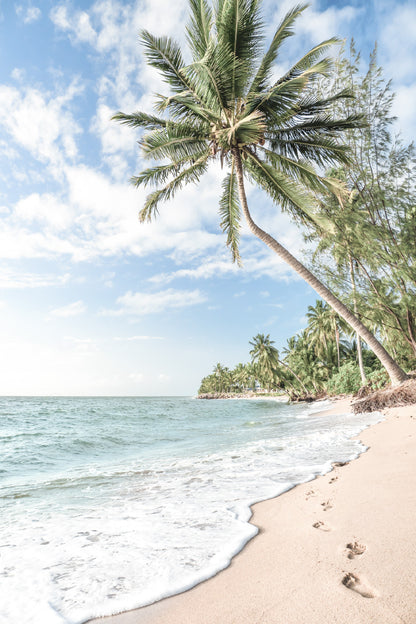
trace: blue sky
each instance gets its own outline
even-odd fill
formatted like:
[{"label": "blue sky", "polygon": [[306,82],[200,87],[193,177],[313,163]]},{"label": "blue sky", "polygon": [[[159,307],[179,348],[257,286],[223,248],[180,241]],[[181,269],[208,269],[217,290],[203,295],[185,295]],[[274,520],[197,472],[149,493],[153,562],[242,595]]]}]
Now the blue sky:
[{"label": "blue sky", "polygon": [[[229,366],[248,360],[248,341],[258,332],[270,333],[279,348],[305,324],[304,315],[316,294],[244,230],[242,236],[243,270],[233,266],[218,224],[217,206],[222,171],[213,168],[199,187],[189,187],[161,209],[157,223],[140,225],[137,216],[145,194],[128,186],[129,177],[140,170],[140,160],[134,132],[109,121],[116,110],[152,109],[152,93],[162,89],[157,75],[144,65],[137,39],[141,27],[157,34],[170,34],[183,43],[186,1],[144,0],[122,2],[117,0],[27,1],[0,0],[0,320],[2,355],[0,367],[0,394],[159,395],[196,393],[202,375],[208,374],[218,360]],[[411,140],[415,135],[416,68],[416,6],[405,2],[339,2],[312,0],[287,48],[287,56],[279,61],[282,68],[311,46],[328,37],[354,38],[365,59],[377,39],[380,60],[397,93],[395,107],[405,139]],[[251,188],[248,196],[254,217],[296,255],[304,248],[301,232],[261,194]],[[264,12],[271,30],[293,3],[264,1]]]}]

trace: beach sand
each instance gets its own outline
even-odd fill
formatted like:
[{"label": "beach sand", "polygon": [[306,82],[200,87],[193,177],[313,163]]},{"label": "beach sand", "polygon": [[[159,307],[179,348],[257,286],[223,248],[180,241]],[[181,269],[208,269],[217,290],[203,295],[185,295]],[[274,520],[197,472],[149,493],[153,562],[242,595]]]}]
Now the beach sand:
[{"label": "beach sand", "polygon": [[[333,471],[308,483],[303,484],[276,498],[254,505],[251,522],[259,527],[259,534],[233,560],[228,568],[207,581],[184,593],[161,601],[153,605],[111,617],[92,620],[95,624],[400,624],[416,624],[416,405],[387,410],[387,420],[364,431],[359,437],[370,449],[356,460],[343,466],[335,466]],[[347,411],[349,403],[345,400],[337,402],[332,412],[339,413]]]}]

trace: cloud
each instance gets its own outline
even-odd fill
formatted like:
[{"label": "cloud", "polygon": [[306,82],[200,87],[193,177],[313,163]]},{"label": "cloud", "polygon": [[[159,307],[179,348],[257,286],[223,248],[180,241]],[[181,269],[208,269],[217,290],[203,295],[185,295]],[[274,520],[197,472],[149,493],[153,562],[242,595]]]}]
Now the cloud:
[{"label": "cloud", "polygon": [[75,120],[70,108],[71,101],[82,92],[83,87],[75,78],[67,88],[44,92],[38,89],[24,86],[20,88],[0,85],[0,127],[12,138],[16,145],[26,150],[36,159],[42,163],[49,164],[51,172],[59,178],[62,173],[62,167],[67,160],[73,160],[77,154],[76,137],[83,131]]},{"label": "cloud", "polygon": [[86,311],[86,307],[84,303],[80,300],[77,301],[62,307],[57,308],[53,310],[49,313],[48,318],[54,317],[65,318],[81,315]]},{"label": "cloud", "polygon": [[22,19],[25,24],[29,24],[34,22],[40,19],[41,15],[41,11],[38,7],[30,6],[25,7],[22,5],[17,5],[15,8],[17,16]]},{"label": "cloud", "polygon": [[184,278],[197,280],[208,279],[220,276],[225,278],[231,275],[254,278],[260,278],[266,276],[276,280],[291,281],[300,279],[285,262],[263,244],[253,239],[245,242],[242,252],[243,266],[239,267],[232,263],[231,259],[226,253],[222,258],[217,255],[206,255],[200,264],[191,268],[184,268],[169,272],[157,274],[149,278],[149,282],[160,285],[165,285],[175,280]]},{"label": "cloud", "polygon": [[72,223],[74,217],[72,212],[69,207],[62,202],[55,196],[49,193],[42,194],[34,193],[22,199],[15,205],[14,213],[15,218],[21,222],[21,225],[27,225],[37,223],[54,231],[66,230]]},{"label": "cloud", "polygon": [[135,372],[137,373],[131,373],[128,375],[128,379],[135,383],[143,383],[145,380],[145,375],[144,377],[143,373],[139,373]]},{"label": "cloud", "polygon": [[84,11],[75,11],[71,13],[66,5],[62,4],[51,9],[50,16],[51,20],[57,28],[70,34],[71,41],[75,43],[87,43],[94,44],[97,38],[97,34],[91,25],[89,15]]},{"label": "cloud", "polygon": [[78,355],[87,356],[93,355],[99,351],[98,346],[91,338],[81,338],[70,336],[64,336],[64,342],[68,344],[73,352]]},{"label": "cloud", "polygon": [[125,341],[129,342],[132,341],[138,341],[159,340],[164,340],[164,338],[159,336],[158,336],[136,335],[138,336],[122,337],[114,337],[115,342],[116,341],[120,341],[124,342]]},{"label": "cloud", "polygon": [[0,271],[0,288],[7,289],[22,289],[48,287],[52,286],[63,285],[69,281],[70,277],[69,273],[62,275],[45,275],[29,273],[21,271],[14,271],[3,267]]},{"label": "cloud", "polygon": [[414,59],[416,55],[416,8],[413,4],[407,3],[401,5],[396,3],[393,5],[389,5],[390,10],[388,13],[384,13],[384,17],[379,40],[379,53],[387,74],[394,77],[395,84],[402,82],[407,83],[416,81],[416,75]]},{"label": "cloud", "polygon": [[129,291],[124,295],[117,299],[118,309],[114,310],[104,310],[103,314],[114,316],[130,315],[131,316],[141,316],[149,314],[155,314],[174,309],[179,309],[196,305],[207,301],[207,297],[199,290],[181,290],[167,289],[155,293],[133,292]]}]

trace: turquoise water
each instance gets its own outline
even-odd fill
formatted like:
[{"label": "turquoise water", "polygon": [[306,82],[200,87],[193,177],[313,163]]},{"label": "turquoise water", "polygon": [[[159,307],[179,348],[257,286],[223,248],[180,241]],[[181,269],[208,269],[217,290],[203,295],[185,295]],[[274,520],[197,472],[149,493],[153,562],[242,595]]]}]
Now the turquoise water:
[{"label": "turquoise water", "polygon": [[276,495],[331,468],[331,462],[349,460],[364,450],[358,441],[350,439],[368,425],[379,420],[380,415],[313,416],[322,406],[290,406],[274,401],[246,400],[224,401],[201,401],[190,398],[0,398],[0,624],[75,624],[95,615],[109,614],[148,603],[191,586],[228,565],[231,558],[257,531],[249,522],[250,504]]}]

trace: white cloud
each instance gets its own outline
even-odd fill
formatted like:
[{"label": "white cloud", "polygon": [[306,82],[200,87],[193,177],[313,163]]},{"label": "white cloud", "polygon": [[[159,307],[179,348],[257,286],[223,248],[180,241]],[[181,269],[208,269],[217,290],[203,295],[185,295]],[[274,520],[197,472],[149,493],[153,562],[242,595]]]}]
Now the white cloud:
[{"label": "white cloud", "polygon": [[70,336],[64,336],[64,342],[70,345],[71,350],[76,354],[84,356],[89,356],[94,355],[98,350],[99,352],[98,346],[93,339],[89,338],[81,338]]},{"label": "white cloud", "polygon": [[55,231],[65,230],[72,224],[74,216],[71,210],[57,198],[53,195],[48,193],[41,195],[34,193],[19,201],[16,205],[14,211],[14,216],[20,221],[22,226],[36,222]]},{"label": "white cloud", "polygon": [[[297,47],[301,46],[304,53],[309,44],[315,45],[324,40],[331,38],[340,34],[340,30],[344,28],[345,24],[351,22],[360,15],[362,9],[347,4],[339,8],[336,6],[330,6],[324,11],[319,10],[317,0],[312,0],[307,8],[296,21],[295,26],[295,36],[292,40],[290,45]],[[292,0],[283,0],[278,3],[278,9],[276,10],[276,3],[269,0],[265,3],[272,15],[269,21],[269,35],[272,34],[280,21],[286,14],[289,10],[293,9],[294,3]],[[309,42],[305,44],[305,35],[309,38]]]},{"label": "white cloud", "polygon": [[303,13],[298,22],[296,31],[299,35],[308,34],[313,44],[317,44],[322,41],[333,37],[339,35],[340,29],[345,23],[352,22],[359,15],[362,10],[350,5],[346,5],[339,8],[335,6],[328,7],[325,11],[321,12],[312,6]]},{"label": "white cloud", "polygon": [[416,133],[416,122],[415,107],[408,104],[416,101],[416,79],[414,83],[408,86],[401,85],[394,89],[396,93],[396,96],[393,102],[392,113],[398,118],[397,123],[399,129],[403,134],[406,140],[409,141],[414,140]]},{"label": "white cloud", "polygon": [[159,313],[169,310],[185,308],[205,302],[208,298],[199,290],[180,290],[169,289],[153,293],[138,292],[134,293],[130,291],[117,299],[117,303],[120,307],[115,310],[106,310],[102,313],[113,316],[129,315],[136,316]]},{"label": "white cloud", "polygon": [[416,81],[416,73],[414,60],[416,56],[416,7],[412,4],[408,3],[400,5],[396,4],[390,6],[390,12],[385,14],[379,40],[379,51],[382,64],[385,68],[387,75],[393,76],[395,83]]},{"label": "white cloud", "polygon": [[17,5],[15,8],[17,16],[21,18],[25,24],[29,24],[34,22],[41,18],[41,11],[38,7],[30,6],[25,7],[22,5]]},{"label": "white cloud", "polygon": [[145,380],[145,375],[144,377],[143,373],[139,373],[135,372],[137,373],[130,373],[128,376],[129,380],[130,380],[134,383],[143,383]]},{"label": "white cloud", "polygon": [[17,68],[17,67],[13,69],[11,73],[11,77],[18,82],[21,82],[26,76],[26,70],[23,68]]},{"label": "white cloud", "polygon": [[45,275],[29,273],[22,271],[14,270],[3,268],[0,271],[0,288],[17,289],[40,288],[67,284],[70,278],[69,272],[63,275]]},{"label": "white cloud", "polygon": [[149,278],[148,281],[154,284],[165,285],[177,279],[182,279],[186,278],[198,280],[205,279],[210,279],[219,275],[223,277],[230,275],[250,276],[252,278],[259,278],[266,276],[276,280],[291,281],[300,279],[286,263],[264,245],[254,240],[250,240],[245,242],[242,252],[243,267],[239,267],[235,264],[233,264],[229,255],[225,253],[222,257],[217,255],[206,255],[203,260],[198,266],[191,268],[185,268],[165,273],[157,274]]},{"label": "white cloud", "polygon": [[69,32],[73,42],[88,43],[94,45],[98,36],[91,25],[89,15],[84,11],[76,11],[70,14],[66,5],[61,4],[53,8],[50,13],[50,18],[58,29]]},{"label": "white cloud", "polygon": [[124,342],[124,341],[128,342],[133,341],[138,341],[159,340],[164,340],[164,338],[159,336],[158,336],[136,335],[138,336],[120,337],[114,337],[114,340]]},{"label": "white cloud", "polygon": [[49,318],[54,317],[66,318],[81,315],[86,311],[86,307],[84,303],[80,300],[77,301],[62,307],[57,308],[53,310],[49,314]]},{"label": "white cloud", "polygon": [[56,92],[42,92],[36,88],[22,87],[21,89],[0,84],[0,125],[14,141],[16,145],[25,149],[35,158],[42,163],[48,163],[52,172],[60,178],[64,162],[68,159],[72,159],[77,155],[76,136],[81,133],[81,129],[75,120],[69,105],[75,97],[81,93],[83,88],[78,81],[74,80],[65,90],[60,89]]}]

